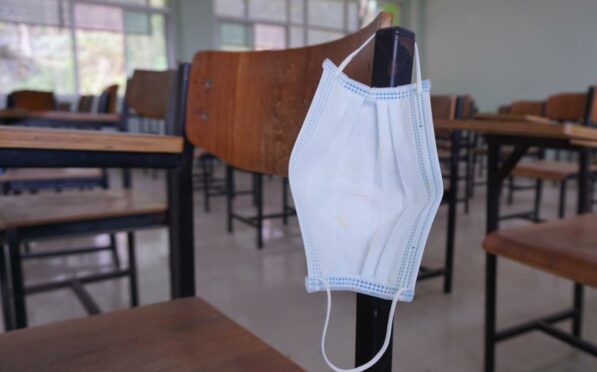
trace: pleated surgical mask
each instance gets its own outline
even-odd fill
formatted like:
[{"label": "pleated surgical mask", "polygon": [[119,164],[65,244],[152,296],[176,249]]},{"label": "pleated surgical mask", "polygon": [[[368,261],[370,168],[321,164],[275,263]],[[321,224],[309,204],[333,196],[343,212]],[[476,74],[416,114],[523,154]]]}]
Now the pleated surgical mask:
[{"label": "pleated surgical mask", "polygon": [[322,337],[322,352],[328,365],[336,371],[343,371],[330,362],[325,352],[325,337],[331,309],[331,290],[347,290],[387,299],[393,300],[385,343],[381,350],[370,362],[349,371],[363,371],[377,362],[388,346],[394,311],[397,301],[412,301],[417,277],[426,241],[443,193],[443,185],[436,148],[431,111],[428,81],[421,81],[418,54],[415,47],[415,84],[386,88],[373,88],[351,79],[341,71],[365,45],[372,40],[372,36],[337,67],[327,58],[323,64],[323,73],[310,108],[292,151],[289,168],[289,177],[306,253],[308,272],[306,287],[309,292],[327,290],[328,302],[326,320]]}]

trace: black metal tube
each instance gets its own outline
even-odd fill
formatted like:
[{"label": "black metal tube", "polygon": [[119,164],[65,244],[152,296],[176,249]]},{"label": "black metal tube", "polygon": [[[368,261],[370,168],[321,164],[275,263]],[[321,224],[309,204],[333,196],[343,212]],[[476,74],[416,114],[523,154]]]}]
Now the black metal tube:
[{"label": "black metal tube", "polygon": [[446,243],[445,264],[444,293],[450,293],[452,286],[454,253],[457,205],[458,201],[459,169],[459,160],[461,136],[461,131],[453,130],[451,134],[450,178],[449,183],[450,187],[448,201],[447,239]]},{"label": "black metal tube", "polygon": [[[486,257],[486,278],[485,319],[484,352],[484,368],[485,372],[493,372],[495,367],[496,308],[497,274],[497,257],[487,252]],[[488,137],[488,154],[487,177],[487,213],[486,230],[487,234],[497,230],[499,221],[499,209],[500,191],[502,179],[499,174],[499,164],[500,146],[498,142]]]},{"label": "black metal tube", "polygon": [[168,170],[168,197],[170,256],[171,294],[172,298],[195,296],[194,240],[192,166],[193,148],[184,135],[186,110],[190,68],[189,64],[181,64],[179,68],[177,96],[177,103],[175,133],[180,134],[185,138],[183,147],[182,162],[179,168]]},{"label": "black metal tube", "polygon": [[[398,27],[380,29],[376,34],[371,85],[375,87],[392,87],[409,84],[411,81],[414,53],[415,34],[409,30]],[[370,360],[379,350],[383,344],[385,337],[391,301],[386,300],[362,294],[357,294],[356,313],[356,330],[355,361],[356,365],[360,365]],[[370,368],[369,371],[392,371],[392,341],[386,352],[376,365]]]}]

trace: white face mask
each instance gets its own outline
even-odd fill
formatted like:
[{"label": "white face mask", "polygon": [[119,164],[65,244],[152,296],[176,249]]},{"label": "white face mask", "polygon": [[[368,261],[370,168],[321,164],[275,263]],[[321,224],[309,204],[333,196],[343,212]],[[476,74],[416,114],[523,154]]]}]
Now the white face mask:
[{"label": "white face mask", "polygon": [[327,363],[334,370],[343,372],[328,360],[324,346],[331,305],[330,290],[347,290],[393,300],[385,343],[383,347],[370,362],[349,371],[363,371],[377,362],[389,344],[393,317],[397,301],[412,301],[423,250],[443,193],[443,185],[436,148],[431,111],[428,81],[421,82],[418,55],[415,45],[415,66],[416,82],[410,85],[390,88],[372,88],[351,79],[342,73],[343,69],[368,42],[373,39],[374,35],[336,67],[330,60],[324,60],[322,76],[307,116],[293,148],[289,168],[289,177],[307,256],[308,276],[305,283],[309,292],[326,290],[328,298],[327,312],[322,339],[322,352]]}]

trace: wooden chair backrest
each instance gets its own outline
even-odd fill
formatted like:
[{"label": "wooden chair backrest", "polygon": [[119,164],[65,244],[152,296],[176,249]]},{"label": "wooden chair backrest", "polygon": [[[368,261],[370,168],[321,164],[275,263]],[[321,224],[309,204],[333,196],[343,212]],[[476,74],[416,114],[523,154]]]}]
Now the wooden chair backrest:
[{"label": "wooden chair backrest", "polygon": [[543,116],[545,112],[545,101],[537,101],[521,100],[519,101],[514,101],[510,106],[509,114],[516,115],[526,115]]},{"label": "wooden chair backrest", "polygon": [[7,108],[16,108],[33,111],[50,111],[56,109],[56,100],[53,92],[29,90],[12,91],[7,97]]},{"label": "wooden chair backrest", "polygon": [[98,102],[97,113],[108,113],[113,114],[117,112],[118,92],[119,86],[115,84],[107,87],[103,90],[99,97]]},{"label": "wooden chair backrest", "polygon": [[477,107],[475,101],[473,97],[469,95],[463,95],[458,97],[457,102],[460,106],[457,110],[456,115],[456,119],[468,119],[473,117],[477,112]]},{"label": "wooden chair backrest", "polygon": [[596,90],[596,86],[592,86],[589,90],[588,97],[589,102],[588,113],[588,119],[589,123],[586,123],[594,126],[597,125],[597,95],[595,91]]},{"label": "wooden chair backrest", "polygon": [[[348,55],[379,29],[391,26],[392,15],[382,12],[373,22],[361,30],[336,41],[313,46],[275,51],[239,52],[205,51],[197,53],[194,57],[191,69],[186,114],[186,133],[191,143],[212,153],[234,166],[245,170],[269,174],[286,175],[291,151],[314,94],[322,72],[322,63],[327,58],[338,64]],[[367,84],[371,81],[374,44],[372,41],[347,67],[345,71],[352,78]]]},{"label": "wooden chair backrest", "polygon": [[561,94],[553,95],[548,98],[545,105],[545,116],[550,119],[560,121],[567,121],[582,122],[585,116],[587,100],[587,93],[563,93]]},{"label": "wooden chair backrest", "polygon": [[434,119],[446,119],[451,120],[455,118],[456,110],[456,105],[457,97],[450,95],[432,95],[430,99],[431,101],[432,114]]},{"label": "wooden chair backrest", "polygon": [[77,112],[88,113],[92,111],[94,97],[91,95],[83,95],[79,97],[79,98],[77,106]]},{"label": "wooden chair backrest", "polygon": [[171,95],[176,83],[176,70],[155,71],[143,70],[135,70],[127,85],[126,102],[128,108],[133,109],[136,115],[146,118],[165,120],[167,116]]}]

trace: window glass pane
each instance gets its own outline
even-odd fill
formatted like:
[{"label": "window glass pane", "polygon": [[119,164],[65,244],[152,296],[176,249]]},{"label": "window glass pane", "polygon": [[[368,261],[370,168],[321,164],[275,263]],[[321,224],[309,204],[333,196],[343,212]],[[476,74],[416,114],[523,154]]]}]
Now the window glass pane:
[{"label": "window glass pane", "polygon": [[286,0],[249,0],[249,17],[252,19],[264,20],[271,21],[286,22],[287,18],[286,5]]},{"label": "window glass pane", "polygon": [[305,0],[290,0],[290,14],[291,22],[294,23],[304,24],[304,1],[307,1]]},{"label": "window glass pane", "polygon": [[358,5],[355,1],[351,1],[346,5],[348,5],[347,16],[348,17],[347,22],[347,29],[352,32],[358,30],[359,28],[359,24]]},{"label": "window glass pane", "polygon": [[59,94],[75,94],[75,83],[71,40],[68,30],[63,28],[9,23],[0,22],[0,90],[5,93],[18,89],[33,89],[54,91]]},{"label": "window glass pane", "polygon": [[290,27],[290,34],[289,47],[300,47],[305,45],[304,38],[304,28],[302,27]]},{"label": "window glass pane", "polygon": [[308,44],[312,45],[313,44],[318,44],[338,39],[344,36],[343,32],[338,32],[323,30],[310,29],[308,32]]},{"label": "window glass pane", "polygon": [[150,15],[146,13],[139,13],[125,12],[125,21],[129,18],[136,21],[132,23],[132,28],[129,28],[129,23],[125,23],[127,31],[125,36],[127,65],[128,70],[126,75],[131,75],[135,69],[139,69],[164,70],[168,68],[165,34],[165,20],[163,15],[156,14]]},{"label": "window glass pane", "polygon": [[237,17],[244,18],[245,14],[245,4],[244,0],[215,0],[215,11],[216,15],[222,16],[233,17]]},{"label": "window glass pane", "polygon": [[255,31],[255,50],[276,49],[282,49],[286,47],[286,28],[282,26],[269,25],[265,24],[255,24],[254,33]]},{"label": "window glass pane", "polygon": [[308,21],[310,25],[342,29],[344,28],[344,2],[340,0],[309,0],[308,5]]},{"label": "window glass pane", "polygon": [[111,31],[120,32],[124,31],[123,26],[123,13],[121,8],[110,6],[83,4],[76,4],[74,9],[75,15],[75,26],[80,29],[92,30]]},{"label": "window glass pane", "polygon": [[124,34],[116,32],[79,29],[76,32],[76,39],[78,46],[78,58],[80,77],[80,93],[85,94],[98,94],[107,86],[113,84],[118,84],[123,87],[125,82],[124,55]]},{"label": "window glass pane", "polygon": [[0,0],[0,21],[41,25],[60,26],[67,24],[67,3],[63,0]]},{"label": "window glass pane", "polygon": [[220,25],[220,44],[221,49],[226,50],[249,50],[248,36],[248,32],[247,27],[243,24],[239,23],[225,22],[221,22]]}]

